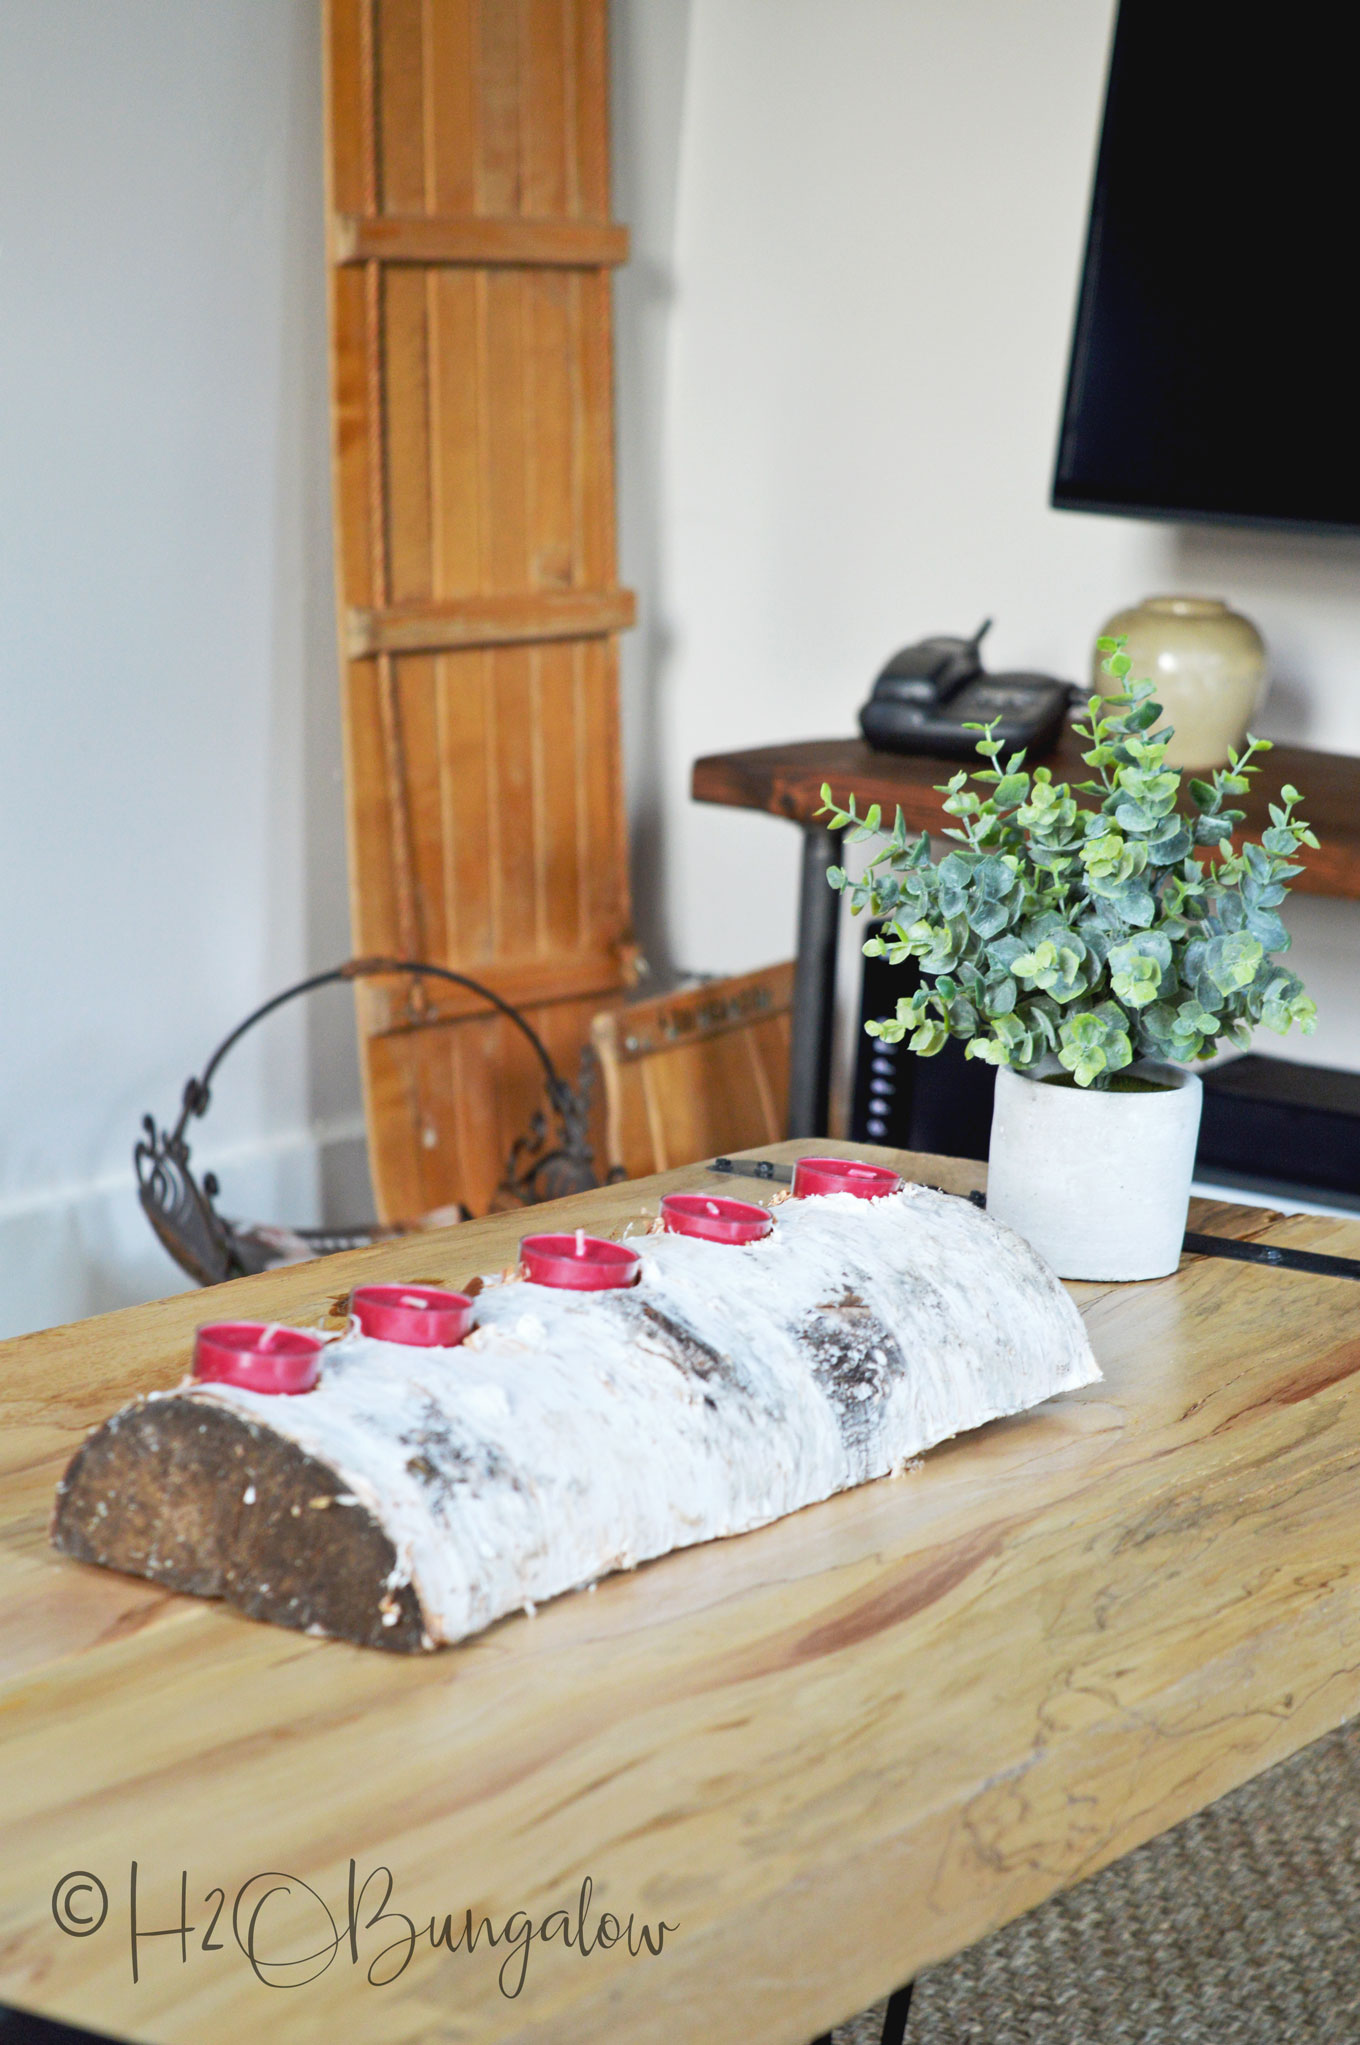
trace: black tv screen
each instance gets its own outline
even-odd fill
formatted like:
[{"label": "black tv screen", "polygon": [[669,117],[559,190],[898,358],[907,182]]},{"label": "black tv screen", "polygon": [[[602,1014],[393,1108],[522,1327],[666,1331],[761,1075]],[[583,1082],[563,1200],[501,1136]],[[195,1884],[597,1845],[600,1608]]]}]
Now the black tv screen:
[{"label": "black tv screen", "polygon": [[1115,33],[1053,489],[1055,506],[1128,515],[1320,527],[1360,527],[1360,359],[1354,302],[1360,181],[1348,10],[1309,0],[1282,7],[1213,4],[1213,0],[1121,0]]}]

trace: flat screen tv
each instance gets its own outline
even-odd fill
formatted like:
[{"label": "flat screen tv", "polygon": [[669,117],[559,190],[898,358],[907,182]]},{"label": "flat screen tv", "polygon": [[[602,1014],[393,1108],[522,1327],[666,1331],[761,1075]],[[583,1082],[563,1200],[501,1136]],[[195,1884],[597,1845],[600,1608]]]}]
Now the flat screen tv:
[{"label": "flat screen tv", "polygon": [[1115,32],[1052,496],[1057,507],[1145,517],[1360,529],[1360,344],[1353,298],[1360,259],[1360,161],[1348,11],[1312,0],[1282,7],[1217,5],[1214,0],[1121,0]]}]

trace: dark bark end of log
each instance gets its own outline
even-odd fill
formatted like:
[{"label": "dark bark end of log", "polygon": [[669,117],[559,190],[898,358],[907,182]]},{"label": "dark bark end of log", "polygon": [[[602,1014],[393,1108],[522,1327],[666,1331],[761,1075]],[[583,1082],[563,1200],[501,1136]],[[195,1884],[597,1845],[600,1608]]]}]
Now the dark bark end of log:
[{"label": "dark bark end of log", "polygon": [[422,1610],[412,1585],[388,1590],[396,1554],[389,1536],[364,1505],[335,1503],[345,1492],[337,1473],[267,1428],[222,1407],[174,1394],[128,1406],[94,1431],[73,1458],[58,1488],[51,1538],[58,1549],[81,1561],[137,1575],[189,1594],[223,1600],[251,1617],[302,1631],[313,1629],[360,1645],[414,1653],[425,1644]]}]

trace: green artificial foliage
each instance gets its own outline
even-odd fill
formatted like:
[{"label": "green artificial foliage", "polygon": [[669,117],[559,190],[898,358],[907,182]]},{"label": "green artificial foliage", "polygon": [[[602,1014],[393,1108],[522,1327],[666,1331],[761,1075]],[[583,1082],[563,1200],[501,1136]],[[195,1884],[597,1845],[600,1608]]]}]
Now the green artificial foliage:
[{"label": "green artificial foliage", "polygon": [[1244,792],[1268,741],[1253,738],[1207,779],[1188,778],[1191,814],[1179,811],[1183,772],[1165,765],[1171,737],[1148,680],[1129,683],[1123,639],[1100,639],[1106,670],[1124,693],[1089,699],[1087,722],[1075,725],[1095,778],[1069,787],[1015,753],[1002,763],[992,726],[977,726],[983,768],[958,772],[940,788],[957,847],[932,864],[929,834],[910,840],[899,809],[892,833],[881,830],[881,808],[840,810],[824,786],[822,814],[854,841],[879,840],[860,881],[832,867],[829,882],[885,925],[863,948],[896,964],[918,960],[922,984],[898,1003],[895,1019],[865,1024],[869,1034],[931,1056],[951,1037],[966,1040],[967,1056],[1027,1072],[1053,1054],[1077,1086],[1103,1088],[1137,1058],[1184,1062],[1209,1057],[1224,1038],[1245,1046],[1255,1025],[1312,1033],[1316,1012],[1299,979],[1275,961],[1291,942],[1280,916],[1298,847],[1319,842],[1295,810],[1301,796],[1286,784],[1260,841],[1233,842],[1244,812],[1224,805]]}]

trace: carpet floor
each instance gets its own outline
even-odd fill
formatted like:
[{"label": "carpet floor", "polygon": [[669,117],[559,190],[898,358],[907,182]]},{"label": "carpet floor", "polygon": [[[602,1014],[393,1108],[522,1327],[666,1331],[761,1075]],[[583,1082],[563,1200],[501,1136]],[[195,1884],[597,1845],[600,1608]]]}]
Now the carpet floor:
[{"label": "carpet floor", "polygon": [[[1360,2045],[1360,1724],[1357,1719],[1101,1872],[920,1977],[912,2002],[906,2045]],[[878,2045],[884,2018],[882,2005],[835,2029],[835,2045]]]}]

